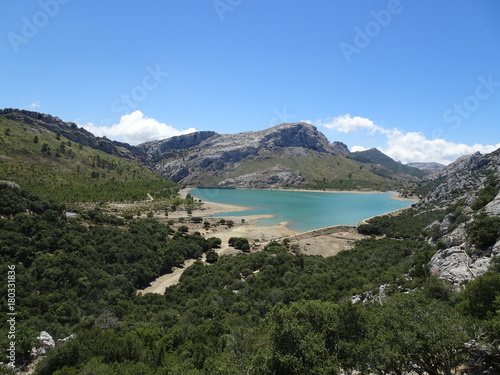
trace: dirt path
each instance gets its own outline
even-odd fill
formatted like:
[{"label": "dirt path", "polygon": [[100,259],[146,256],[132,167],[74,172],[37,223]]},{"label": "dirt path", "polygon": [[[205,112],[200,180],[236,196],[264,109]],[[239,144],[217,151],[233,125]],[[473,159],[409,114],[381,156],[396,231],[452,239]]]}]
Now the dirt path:
[{"label": "dirt path", "polygon": [[185,265],[181,268],[174,268],[173,272],[163,275],[158,278],[149,284],[150,286],[142,290],[138,290],[136,294],[143,295],[149,293],[164,294],[167,288],[178,283],[181,276],[185,269],[194,264],[196,260],[190,259],[183,264]]}]

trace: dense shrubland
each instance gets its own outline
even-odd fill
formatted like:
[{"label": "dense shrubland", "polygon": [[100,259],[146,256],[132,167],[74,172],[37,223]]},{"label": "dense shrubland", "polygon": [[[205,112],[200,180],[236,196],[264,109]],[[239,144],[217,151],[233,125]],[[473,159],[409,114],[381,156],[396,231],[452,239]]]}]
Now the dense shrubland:
[{"label": "dense shrubland", "polygon": [[[445,213],[409,211],[395,218],[377,218],[359,230],[385,237],[359,240],[354,249],[329,258],[293,254],[287,243],[270,242],[261,252],[219,257],[210,266],[197,261],[183,273],[179,284],[168,289],[165,295],[136,295],[135,290],[188,258],[197,258],[220,245],[219,241],[151,220],[122,220],[98,212],[86,212],[81,220],[67,219],[62,214],[64,207],[0,185],[3,205],[0,209],[1,271],[5,276],[7,264],[16,264],[19,318],[18,362],[27,361],[33,338],[43,329],[58,339],[74,333],[76,338],[58,344],[39,365],[36,374],[72,375],[77,374],[338,374],[342,369],[383,374],[413,370],[430,374],[448,374],[459,365],[468,366],[468,374],[498,373],[500,366],[498,342],[500,336],[500,267],[475,280],[463,291],[457,290],[430,274],[427,264],[436,248],[428,244],[422,233],[426,226]],[[351,304],[351,296],[363,293],[367,298],[365,303]],[[0,345],[6,346],[4,334]]]}]

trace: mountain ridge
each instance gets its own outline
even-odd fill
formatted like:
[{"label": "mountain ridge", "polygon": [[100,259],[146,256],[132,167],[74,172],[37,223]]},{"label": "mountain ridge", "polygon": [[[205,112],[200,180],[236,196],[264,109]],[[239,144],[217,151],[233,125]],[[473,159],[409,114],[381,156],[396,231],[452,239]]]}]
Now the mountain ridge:
[{"label": "mountain ridge", "polygon": [[106,153],[146,165],[148,165],[145,155],[140,152],[136,147],[123,142],[110,140],[105,137],[97,137],[87,130],[73,122],[66,122],[57,117],[51,115],[38,112],[12,108],[0,109],[0,115],[11,120],[28,125],[36,125],[61,135],[71,141],[106,152]]},{"label": "mountain ridge", "polygon": [[332,142],[316,127],[306,122],[284,123],[260,131],[248,131],[231,134],[220,134],[214,131],[201,131],[143,143],[135,146],[101,137],[96,137],[90,132],[72,122],[65,122],[54,116],[33,111],[5,108],[0,111],[0,116],[28,128],[36,126],[52,131],[68,140],[130,161],[186,186],[217,186],[247,188],[269,188],[292,187],[331,189],[371,189],[382,190],[395,189],[416,183],[426,174],[419,169],[404,165],[375,149],[351,153],[346,145],[339,141]]},{"label": "mountain ridge", "polygon": [[[359,162],[351,158],[352,154],[346,145],[337,141],[332,143],[313,125],[303,122],[281,124],[259,131],[249,131],[232,134],[221,134],[213,132],[201,132],[178,136],[159,141],[146,142],[137,146],[153,160],[157,171],[177,182],[191,186],[201,185],[208,186],[212,185],[229,187],[252,188],[295,186],[306,186],[338,188],[387,188],[395,185],[396,175],[398,179],[410,181],[414,178],[401,171],[410,168],[396,162],[400,169],[397,173],[384,166],[367,166],[365,161]],[[310,172],[319,165],[323,165],[326,171],[324,176],[319,172]],[[366,182],[374,180],[373,185]],[[360,184],[360,180],[366,181]]]},{"label": "mountain ridge", "polygon": [[409,175],[421,178],[426,174],[421,170],[401,163],[396,161],[383,153],[379,150],[375,148],[372,148],[367,150],[354,152],[351,155],[352,158],[362,162],[379,164],[383,167],[396,173]]}]

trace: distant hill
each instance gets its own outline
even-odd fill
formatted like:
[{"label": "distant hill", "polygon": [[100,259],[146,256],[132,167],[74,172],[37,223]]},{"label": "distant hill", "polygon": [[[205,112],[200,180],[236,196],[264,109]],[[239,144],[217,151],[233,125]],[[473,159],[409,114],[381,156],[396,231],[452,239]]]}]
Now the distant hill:
[{"label": "distant hill", "polygon": [[66,138],[71,141],[95,149],[100,150],[112,155],[146,165],[147,165],[147,158],[139,149],[126,143],[119,142],[110,140],[105,137],[97,137],[85,129],[72,122],[65,122],[58,118],[51,115],[37,112],[10,108],[0,109],[0,116],[27,126],[37,126],[55,133]]},{"label": "distant hill", "polygon": [[408,166],[420,169],[426,171],[432,171],[444,168],[446,166],[444,165],[439,163],[433,162],[413,162],[405,164]]},{"label": "distant hill", "polygon": [[95,137],[90,133],[72,123],[67,123],[48,115],[37,114],[36,112],[3,110],[0,114],[0,179],[17,183],[24,189],[44,197],[50,197],[63,202],[80,201],[114,201],[147,199],[147,194],[166,188],[173,188],[175,183],[136,163],[146,159],[131,146]]},{"label": "distant hill", "polygon": [[374,167],[372,172],[379,174],[383,176],[392,175],[392,173],[399,175],[407,175],[421,178],[425,175],[421,170],[401,163],[394,160],[377,149],[373,148],[371,149],[352,153],[350,157],[355,160],[365,163],[370,163],[379,165],[381,168]]},{"label": "distant hill", "polygon": [[307,123],[285,123],[262,131],[227,134],[220,134],[213,132],[199,132],[141,144],[137,147],[155,163],[157,171],[175,181],[192,186],[221,186],[246,188],[289,187],[354,189],[370,188],[377,189],[395,188],[400,181],[415,181],[424,174],[420,170],[402,165],[380,153],[393,163],[392,169],[366,158],[355,158],[344,144],[338,142],[330,143],[326,137],[313,126]]}]

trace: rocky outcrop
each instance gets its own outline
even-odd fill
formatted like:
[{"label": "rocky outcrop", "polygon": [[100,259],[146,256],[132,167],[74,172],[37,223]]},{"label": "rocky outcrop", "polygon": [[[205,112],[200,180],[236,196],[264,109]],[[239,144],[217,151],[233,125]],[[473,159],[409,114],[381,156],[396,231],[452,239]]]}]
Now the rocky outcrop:
[{"label": "rocky outcrop", "polygon": [[464,197],[468,192],[473,192],[479,190],[482,186],[488,174],[493,172],[500,176],[500,149],[484,156],[478,152],[474,154],[461,157],[454,162],[442,169],[435,172],[430,176],[429,180],[438,183],[437,187],[422,200],[419,205],[426,205],[435,201],[440,201],[449,204],[453,203]]},{"label": "rocky outcrop", "polygon": [[155,158],[158,156],[175,150],[188,149],[198,145],[202,142],[210,138],[218,135],[218,133],[211,131],[200,131],[198,132],[191,133],[184,135],[176,136],[163,140],[157,140],[144,143],[138,145],[138,148],[142,150],[150,158]]},{"label": "rocky outcrop", "polygon": [[429,171],[434,171],[439,170],[445,167],[445,165],[439,163],[433,162],[411,162],[406,164],[408,166],[420,169],[420,170]]},{"label": "rocky outcrop", "polygon": [[19,190],[20,188],[20,186],[18,184],[11,181],[0,180],[0,185],[5,185],[10,188],[14,190]]},{"label": "rocky outcrop", "polygon": [[337,141],[336,141],[332,143],[332,147],[336,153],[343,156],[347,156],[351,154],[351,153],[349,150],[347,145],[341,142]]},{"label": "rocky outcrop", "polygon": [[47,351],[55,347],[55,342],[51,335],[47,332],[45,331],[41,331],[40,335],[36,338],[37,342],[36,346],[32,348],[32,354],[35,355],[42,355],[46,354]]},{"label": "rocky outcrop", "polygon": [[300,186],[306,179],[300,171],[295,171],[280,165],[277,165],[272,167],[259,171],[224,180],[219,183],[218,186],[223,187],[232,187],[248,189],[257,188],[274,188],[288,186]]},{"label": "rocky outcrop", "polygon": [[440,277],[453,283],[458,284],[475,279],[477,277],[487,272],[493,257],[500,255],[500,241],[498,241],[493,248],[490,254],[472,259],[466,252],[467,245],[464,243],[458,246],[454,246],[443,250],[439,250],[431,259],[429,265],[431,272],[436,273]]},{"label": "rocky outcrop", "polygon": [[[462,283],[475,278],[483,274],[488,270],[493,257],[500,255],[500,237],[492,248],[486,249],[476,249],[468,236],[467,227],[471,225],[477,217],[483,214],[491,216],[500,216],[500,193],[480,211],[472,209],[479,193],[484,186],[488,176],[493,174],[498,182],[500,179],[500,149],[487,155],[475,154],[462,157],[445,168],[433,174],[435,189],[419,202],[418,206],[425,209],[446,208],[451,204],[455,204],[455,211],[445,216],[443,220],[432,223],[429,227],[434,234],[432,242],[440,242],[441,246],[446,248],[438,251],[433,257],[429,264],[431,270],[442,278],[454,283]],[[453,224],[459,214],[462,218],[462,222],[458,226]]]},{"label": "rocky outcrop", "polygon": [[495,198],[494,200],[489,203],[485,206],[485,211],[488,215],[493,216],[500,216],[500,192]]}]

